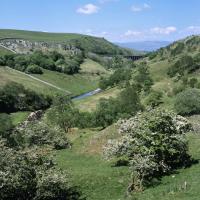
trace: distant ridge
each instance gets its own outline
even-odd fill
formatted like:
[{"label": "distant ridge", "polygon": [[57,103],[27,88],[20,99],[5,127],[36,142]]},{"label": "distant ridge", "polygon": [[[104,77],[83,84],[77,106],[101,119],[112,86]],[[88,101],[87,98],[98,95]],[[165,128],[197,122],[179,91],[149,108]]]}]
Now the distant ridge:
[{"label": "distant ridge", "polygon": [[139,51],[145,51],[149,52],[150,51],[155,51],[161,48],[161,47],[165,47],[169,45],[172,42],[168,41],[143,41],[139,42],[135,42],[119,43],[115,43],[118,45],[122,47],[131,49]]}]

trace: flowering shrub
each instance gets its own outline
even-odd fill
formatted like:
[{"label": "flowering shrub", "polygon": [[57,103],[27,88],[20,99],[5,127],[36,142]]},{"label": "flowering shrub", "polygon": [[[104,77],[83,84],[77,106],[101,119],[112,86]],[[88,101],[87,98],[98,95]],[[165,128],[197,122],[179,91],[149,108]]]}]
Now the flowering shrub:
[{"label": "flowering shrub", "polygon": [[36,145],[39,146],[45,145],[49,145],[56,149],[61,149],[69,147],[70,145],[69,141],[66,136],[66,133],[58,129],[54,128],[52,128],[43,122],[37,121],[36,121],[28,123],[26,126],[21,126],[17,128],[16,129],[13,133],[12,136],[18,145],[25,147],[28,146],[28,147]]},{"label": "flowering shrub", "polygon": [[77,188],[72,186],[69,182],[69,178],[66,174],[55,168],[55,164],[51,158],[47,158],[47,155],[43,155],[36,151],[32,151],[30,150],[26,152],[18,151],[12,149],[5,146],[5,141],[0,139],[0,197],[1,200],[9,200],[13,199],[18,200],[60,200],[58,199],[67,200],[75,200],[82,199],[81,194]]},{"label": "flowering shrub", "polygon": [[143,113],[139,113],[134,117],[127,120],[122,120],[118,122],[119,126],[119,133],[121,134],[121,138],[117,140],[109,141],[104,150],[105,158],[120,157],[125,156],[129,159],[130,163],[130,167],[132,171],[132,182],[130,189],[138,190],[142,190],[145,185],[151,182],[154,177],[159,177],[179,167],[186,166],[190,161],[190,157],[188,154],[188,145],[184,133],[190,130],[191,126],[185,118],[179,116],[172,112],[165,111],[160,109],[152,109],[154,110],[149,110]]}]

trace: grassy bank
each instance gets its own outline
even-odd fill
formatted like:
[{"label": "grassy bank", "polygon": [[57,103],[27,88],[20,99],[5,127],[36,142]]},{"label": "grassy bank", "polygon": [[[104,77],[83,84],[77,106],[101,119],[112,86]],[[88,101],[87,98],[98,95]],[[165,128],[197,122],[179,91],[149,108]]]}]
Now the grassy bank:
[{"label": "grassy bank", "polygon": [[[56,156],[59,167],[66,170],[70,169],[70,172],[72,180],[76,185],[80,185],[83,192],[88,200],[124,200],[126,191],[130,177],[129,171],[128,167],[112,167],[112,163],[103,160],[101,155],[102,147],[108,139],[115,138],[117,135],[116,131],[113,126],[103,131],[93,130],[84,130],[70,134],[74,145],[70,150],[57,151]],[[128,198],[132,200],[154,200],[158,199],[167,200],[198,200],[200,187],[199,183],[200,175],[200,162],[188,168],[179,170],[172,175],[163,177],[160,184],[147,188],[144,192],[138,193],[134,193],[133,196]],[[200,160],[200,134],[189,133],[187,136],[189,141],[190,153],[195,159]]]}]

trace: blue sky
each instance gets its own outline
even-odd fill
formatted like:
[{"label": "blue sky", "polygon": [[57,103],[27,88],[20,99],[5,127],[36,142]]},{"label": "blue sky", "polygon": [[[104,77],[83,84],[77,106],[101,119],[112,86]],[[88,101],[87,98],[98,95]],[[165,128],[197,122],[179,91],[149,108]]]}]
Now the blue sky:
[{"label": "blue sky", "polygon": [[0,23],[0,28],[11,29],[16,29],[31,30],[51,32],[73,32],[104,37],[110,41],[121,42],[159,40],[176,40],[192,34],[200,34],[200,0],[1,0]]}]

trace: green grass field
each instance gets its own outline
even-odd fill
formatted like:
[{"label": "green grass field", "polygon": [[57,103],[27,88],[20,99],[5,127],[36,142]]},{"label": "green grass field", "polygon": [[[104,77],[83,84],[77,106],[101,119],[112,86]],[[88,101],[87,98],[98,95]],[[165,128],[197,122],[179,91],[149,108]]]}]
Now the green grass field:
[{"label": "green grass field", "polygon": [[98,63],[93,61],[94,60],[88,59],[86,59],[84,63],[81,66],[81,73],[92,74],[107,74],[108,72],[103,66]]},{"label": "green grass field", "polygon": [[96,106],[101,98],[105,98],[116,97],[120,92],[121,91],[117,88],[112,88],[92,96],[84,98],[84,99],[77,100],[75,101],[75,105],[82,111],[91,111],[95,110]]},{"label": "green grass field", "polygon": [[44,72],[44,74],[40,75],[33,75],[36,77],[44,81],[48,82],[66,90],[71,92],[73,96],[79,95],[89,91],[91,91],[97,88],[98,87],[98,83],[99,77],[97,76],[92,76],[87,74],[83,74],[67,75],[62,73],[45,70],[43,70]]},{"label": "green grass field", "polygon": [[[73,75],[68,75],[61,73],[53,71],[46,70],[42,70],[45,72],[41,75],[32,75],[35,77],[68,91],[72,93],[72,96],[74,96],[82,94],[86,92],[94,90],[98,87],[99,75],[88,73],[81,73]],[[1,67],[0,68],[0,86],[4,85],[8,82],[13,81],[22,84],[27,88],[36,91],[36,92],[50,95],[61,94],[65,94],[64,92],[33,79],[27,76],[9,68]],[[84,70],[87,70],[93,68],[94,71],[99,70],[103,71],[104,69],[101,65],[88,59],[82,65]],[[106,70],[105,73],[107,72]]]},{"label": "green grass field", "polygon": [[[102,131],[94,130],[81,130],[70,133],[70,137],[73,143],[72,149],[68,150],[56,151],[56,159],[59,167],[63,169],[70,170],[71,178],[73,183],[80,186],[84,194],[88,200],[125,200],[125,194],[130,178],[129,167],[112,167],[112,163],[104,160],[102,157],[102,146],[106,144],[106,141],[117,137],[116,127],[112,126]],[[200,163],[197,163],[189,168],[177,170],[173,175],[162,177],[160,184],[147,188],[144,192],[138,193],[133,193],[129,199],[132,200],[199,200],[199,195],[200,187],[199,183],[200,177]],[[187,136],[189,140],[190,153],[195,159],[200,160],[200,134],[190,133]]]},{"label": "green grass field", "polygon": [[57,151],[56,156],[57,165],[63,169],[67,169],[71,175],[72,182],[76,185],[80,186],[83,193],[87,198],[87,200],[116,200],[120,199],[123,200],[126,190],[128,182],[130,177],[128,167],[119,167],[121,168],[112,167],[112,163],[104,161],[101,156],[102,148],[101,144],[105,144],[108,139],[113,137],[110,132],[115,131],[112,127],[105,131],[100,132],[97,130],[82,130],[77,133],[71,133],[70,137],[73,142],[73,147],[69,150],[65,150]]},{"label": "green grass field", "polygon": [[67,33],[53,33],[41,32],[31,31],[17,30],[13,30],[1,29],[0,32],[0,38],[21,38],[29,40],[38,41],[55,41],[64,42],[65,40],[74,39],[78,39],[82,37],[82,35],[81,34]]},{"label": "green grass field", "polygon": [[31,112],[15,112],[17,113],[12,113],[10,114],[13,125],[16,126],[20,123],[26,120],[26,119],[30,113]]},{"label": "green grass field", "polygon": [[11,69],[3,67],[0,67],[0,86],[2,86],[6,84],[7,83],[12,81],[23,85],[27,88],[39,93],[51,95],[53,95],[57,93],[59,93],[59,91],[54,88],[51,87],[41,83],[28,77],[28,76],[20,74],[16,71],[14,71]]},{"label": "green grass field", "polygon": [[7,54],[13,53],[8,50],[0,46],[0,56]]}]

